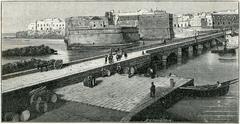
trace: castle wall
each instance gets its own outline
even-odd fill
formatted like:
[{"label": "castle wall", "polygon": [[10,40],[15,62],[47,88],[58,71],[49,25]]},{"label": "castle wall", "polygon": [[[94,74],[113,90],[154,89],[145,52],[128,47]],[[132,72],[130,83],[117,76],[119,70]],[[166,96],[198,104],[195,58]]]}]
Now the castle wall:
[{"label": "castle wall", "polygon": [[101,33],[97,34],[85,34],[77,35],[79,34],[71,35],[69,37],[69,43],[72,44],[77,44],[88,45],[92,45],[94,43],[96,45],[100,45],[115,44],[119,44],[124,43],[123,38],[121,34],[106,34]]},{"label": "castle wall", "polygon": [[77,28],[70,30],[68,36],[68,45],[75,45],[73,44],[80,45],[85,45],[90,46],[88,45],[99,46],[115,44],[120,44],[131,43],[135,41],[139,40],[138,28],[110,28],[92,29],[75,29]]},{"label": "castle wall", "polygon": [[143,15],[139,16],[139,29],[140,37],[144,39],[169,39],[173,36],[170,35],[172,25],[170,25],[170,19],[169,14],[166,13],[164,14],[165,13],[157,15]]}]

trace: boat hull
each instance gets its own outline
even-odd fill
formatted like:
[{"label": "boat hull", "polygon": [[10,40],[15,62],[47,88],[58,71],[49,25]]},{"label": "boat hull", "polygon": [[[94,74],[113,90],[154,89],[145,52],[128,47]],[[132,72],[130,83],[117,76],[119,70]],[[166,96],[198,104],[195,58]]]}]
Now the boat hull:
[{"label": "boat hull", "polygon": [[228,93],[230,85],[234,83],[238,82],[238,78],[236,79],[235,79],[227,81],[221,83],[221,86],[216,85],[218,84],[210,85],[197,86],[181,87],[182,92],[187,96],[194,97],[206,97],[221,96],[226,95]]},{"label": "boat hull", "polygon": [[225,86],[227,87],[223,87],[215,89],[203,91],[199,90],[192,90],[194,89],[185,90],[184,92],[187,96],[196,97],[209,97],[218,96],[222,96],[227,94],[229,90],[229,86]]}]

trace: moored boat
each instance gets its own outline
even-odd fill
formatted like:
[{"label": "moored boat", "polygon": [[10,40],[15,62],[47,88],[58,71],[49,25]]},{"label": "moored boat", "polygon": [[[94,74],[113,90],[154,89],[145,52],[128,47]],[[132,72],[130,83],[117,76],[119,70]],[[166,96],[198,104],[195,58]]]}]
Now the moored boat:
[{"label": "moored boat", "polygon": [[221,96],[227,94],[229,90],[229,86],[234,83],[238,82],[238,78],[235,79],[231,80],[230,80],[220,83],[220,85],[217,84],[209,85],[195,86],[181,87],[180,88],[183,92],[185,94],[188,96],[201,97],[206,97]]},{"label": "moored boat", "polygon": [[218,58],[219,60],[230,61],[235,61],[236,59],[236,57],[232,58],[234,57],[231,58],[222,57]]}]

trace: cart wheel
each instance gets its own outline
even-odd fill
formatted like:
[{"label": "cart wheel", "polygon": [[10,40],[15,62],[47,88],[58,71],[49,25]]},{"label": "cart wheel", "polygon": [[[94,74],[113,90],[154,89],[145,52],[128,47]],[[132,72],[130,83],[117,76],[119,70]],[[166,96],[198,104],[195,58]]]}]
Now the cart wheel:
[{"label": "cart wheel", "polygon": [[19,122],[20,119],[19,114],[11,112],[9,112],[5,114],[4,117],[4,121],[10,121],[15,122]]},{"label": "cart wheel", "polygon": [[50,99],[52,103],[56,103],[58,99],[57,94],[53,93],[51,96],[51,99]]},{"label": "cart wheel", "polygon": [[130,73],[133,74],[135,74],[135,68],[133,67],[130,68]]},{"label": "cart wheel", "polygon": [[5,114],[4,115],[3,121],[12,121],[13,119],[13,117],[15,113],[11,112],[8,112]]},{"label": "cart wheel", "polygon": [[60,69],[61,68],[63,64],[63,60],[56,60],[54,63],[54,68],[56,69]]},{"label": "cart wheel", "polygon": [[27,121],[30,117],[30,111],[28,110],[26,110],[22,112],[20,116],[20,120],[23,121]]},{"label": "cart wheel", "polygon": [[31,106],[34,102],[35,95],[32,95],[30,98],[30,104]]},{"label": "cart wheel", "polygon": [[13,117],[12,121],[15,122],[19,122],[20,121],[20,117],[19,114],[15,113],[13,116]]},{"label": "cart wheel", "polygon": [[35,108],[37,112],[40,112],[40,106],[39,106],[42,101],[42,98],[41,97],[37,97],[37,98],[35,102]]}]

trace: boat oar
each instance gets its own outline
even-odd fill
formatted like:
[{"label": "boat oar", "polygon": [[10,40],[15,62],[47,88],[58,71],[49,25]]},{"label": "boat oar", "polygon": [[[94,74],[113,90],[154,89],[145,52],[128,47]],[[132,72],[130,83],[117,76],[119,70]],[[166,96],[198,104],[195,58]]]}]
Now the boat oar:
[{"label": "boat oar", "polygon": [[235,81],[230,83],[229,84],[229,85],[237,83],[239,81]]}]

